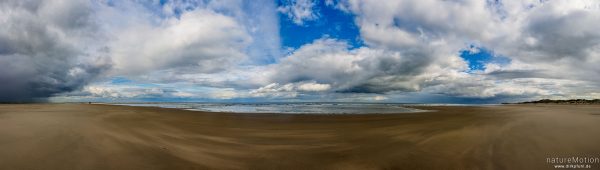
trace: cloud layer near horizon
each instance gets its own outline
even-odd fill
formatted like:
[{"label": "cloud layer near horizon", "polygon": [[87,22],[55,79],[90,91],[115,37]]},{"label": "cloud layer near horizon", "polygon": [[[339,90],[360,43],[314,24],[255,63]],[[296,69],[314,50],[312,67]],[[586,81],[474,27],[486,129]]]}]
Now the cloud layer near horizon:
[{"label": "cloud layer near horizon", "polygon": [[[480,101],[512,101],[537,98],[600,98],[600,68],[596,66],[600,61],[600,11],[600,2],[582,0],[564,1],[447,1],[427,0],[421,1],[399,0],[380,2],[361,0],[326,1],[321,7],[316,1],[287,1],[278,5],[271,1],[252,2],[237,0],[215,1],[170,1],[166,2],[62,0],[55,3],[33,0],[23,1],[10,0],[0,2],[0,72],[0,78],[4,83],[0,87],[0,101],[26,101],[50,97],[54,100],[66,101],[89,100],[145,100],[149,99],[186,100],[321,101],[354,101],[439,102],[431,97],[445,98],[444,102]],[[301,27],[309,27],[325,17],[321,8],[332,8],[343,14],[353,16],[364,46],[352,47],[349,42],[324,35],[297,48],[282,47],[279,32],[282,17]],[[461,56],[462,51],[475,54],[484,49],[491,51],[491,60],[480,63],[483,67],[478,70],[471,69],[470,61]],[[115,77],[124,77],[125,81],[116,81]]]}]

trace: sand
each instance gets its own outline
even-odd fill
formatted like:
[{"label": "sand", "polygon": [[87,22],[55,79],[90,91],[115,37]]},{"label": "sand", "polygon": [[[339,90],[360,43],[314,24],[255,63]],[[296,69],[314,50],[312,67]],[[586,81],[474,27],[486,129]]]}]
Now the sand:
[{"label": "sand", "polygon": [[[546,158],[572,156],[600,156],[600,105],[516,105],[469,107],[422,107],[436,112],[391,114],[345,115],[298,115],[213,113],[144,107],[77,104],[16,104],[12,105],[0,105],[0,169],[551,169],[553,165],[546,162]],[[598,168],[600,164],[594,164],[594,168]]]}]

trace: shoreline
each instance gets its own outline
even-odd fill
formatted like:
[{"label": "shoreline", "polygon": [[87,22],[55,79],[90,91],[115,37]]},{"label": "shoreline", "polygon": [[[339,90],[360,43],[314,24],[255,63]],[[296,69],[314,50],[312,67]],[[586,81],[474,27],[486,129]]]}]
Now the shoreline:
[{"label": "shoreline", "polygon": [[[404,114],[417,113],[430,112],[434,112],[437,110],[432,110],[424,109],[422,108],[441,107],[478,107],[497,106],[501,106],[505,104],[415,104],[393,103],[339,103],[342,104],[363,104],[386,105],[397,105],[402,108],[409,109],[414,109],[411,111],[407,111],[380,113],[375,112],[369,113],[358,113],[344,112],[332,113],[324,112],[320,113],[314,112],[255,112],[216,111],[198,109],[191,107],[187,108],[169,107],[163,107],[159,104],[170,104],[174,105],[181,104],[215,104],[215,103],[196,103],[192,102],[188,103],[164,103],[158,102],[156,103],[91,103],[93,104],[113,106],[145,107],[160,108],[173,109],[202,112],[221,113],[248,114],[284,114],[307,115],[336,115],[359,114]],[[304,103],[287,103],[283,104],[275,103],[217,103],[216,104],[231,105],[278,105],[301,104],[306,104]],[[139,104],[145,104],[143,105],[137,105]],[[320,105],[319,103],[314,105]]]}]

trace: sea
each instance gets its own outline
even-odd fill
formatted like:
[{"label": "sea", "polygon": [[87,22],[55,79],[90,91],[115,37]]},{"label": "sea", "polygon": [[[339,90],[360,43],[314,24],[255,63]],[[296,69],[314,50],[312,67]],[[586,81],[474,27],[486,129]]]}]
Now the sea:
[{"label": "sea", "polygon": [[270,113],[293,114],[381,114],[404,113],[415,113],[429,111],[413,108],[409,106],[452,105],[457,105],[455,104],[410,104],[388,103],[173,103],[169,102],[167,103],[111,103],[114,105],[136,106],[147,107],[152,107],[171,108],[197,111],[216,112],[249,113]]}]

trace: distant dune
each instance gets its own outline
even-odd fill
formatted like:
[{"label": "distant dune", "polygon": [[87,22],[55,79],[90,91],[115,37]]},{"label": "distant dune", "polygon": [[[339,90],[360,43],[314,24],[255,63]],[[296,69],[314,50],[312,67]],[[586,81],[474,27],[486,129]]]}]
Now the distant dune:
[{"label": "distant dune", "polygon": [[[513,104],[600,104],[600,99],[590,99],[592,100],[584,99],[578,99],[560,100],[542,99],[543,100],[531,101],[515,103]],[[506,104],[512,104],[510,103],[503,103]]]},{"label": "distant dune", "polygon": [[[600,105],[513,105],[491,106],[444,106],[418,107],[432,112],[392,114],[328,115],[254,114],[214,113],[160,108],[80,104],[0,104],[0,169],[221,169],[548,169],[556,165],[550,161],[572,156],[600,157]],[[592,168],[598,168],[600,164],[592,163]]]}]

